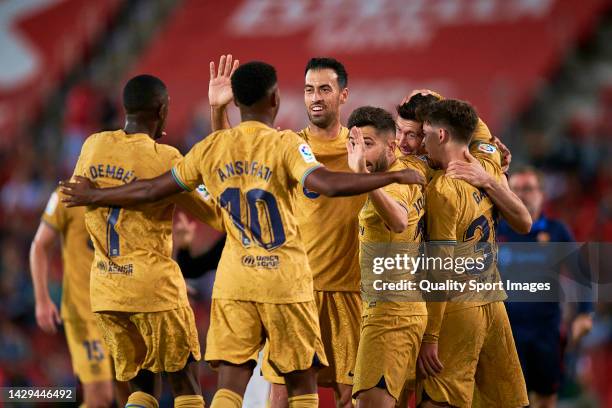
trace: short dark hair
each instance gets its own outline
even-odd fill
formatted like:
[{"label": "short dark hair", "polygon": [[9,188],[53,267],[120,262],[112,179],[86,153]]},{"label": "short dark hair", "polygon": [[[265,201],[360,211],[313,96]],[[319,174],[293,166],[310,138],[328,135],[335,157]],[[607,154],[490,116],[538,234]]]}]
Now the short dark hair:
[{"label": "short dark hair", "polygon": [[277,77],[275,68],[271,65],[267,63],[259,61],[252,61],[247,63],[240,65],[233,74],[231,78],[231,85],[234,97],[240,104],[247,106],[251,106],[266,96],[271,88],[277,83]]},{"label": "short dark hair", "polygon": [[454,139],[468,145],[479,120],[476,110],[468,102],[452,99],[444,99],[433,103],[422,106],[417,109],[417,117],[420,122],[429,122],[429,124],[446,126]]},{"label": "short dark hair", "polygon": [[355,126],[359,127],[370,126],[374,127],[379,132],[389,132],[395,134],[396,127],[392,116],[389,112],[382,108],[369,106],[364,106],[356,109],[350,114],[347,125],[350,129]]},{"label": "short dark hair", "polygon": [[127,113],[133,113],[147,111],[153,111],[159,108],[167,96],[167,89],[165,84],[158,77],[146,74],[132,77],[126,84],[123,90],[123,104]]},{"label": "short dark hair", "polygon": [[317,70],[322,69],[330,69],[334,71],[337,75],[339,87],[342,89],[346,88],[348,81],[348,74],[343,64],[337,60],[333,58],[325,57],[316,57],[310,59],[307,64],[304,72],[304,76],[311,69]]},{"label": "short dark hair", "polygon": [[435,102],[440,99],[434,95],[430,94],[425,95],[418,93],[411,97],[408,101],[403,104],[396,107],[396,109],[398,116],[405,120],[419,121],[417,119],[416,111],[420,107]]}]

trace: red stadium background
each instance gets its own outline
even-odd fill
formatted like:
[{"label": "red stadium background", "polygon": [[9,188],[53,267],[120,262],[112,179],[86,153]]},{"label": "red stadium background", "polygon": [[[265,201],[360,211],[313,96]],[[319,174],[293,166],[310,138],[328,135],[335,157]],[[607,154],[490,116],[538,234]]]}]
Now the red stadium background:
[{"label": "red stadium background", "polygon": [[[0,4],[0,166],[3,267],[0,271],[1,292],[7,300],[1,311],[0,345],[26,348],[34,357],[45,342],[55,345],[59,370],[30,357],[16,361],[0,351],[0,384],[14,384],[24,378],[34,385],[57,385],[69,380],[68,354],[61,338],[39,334],[32,321],[33,313],[27,266],[27,249],[45,202],[57,180],[68,175],[75,158],[75,145],[101,126],[98,115],[102,98],[116,110],[110,123],[121,127],[122,117],[117,113],[119,92],[126,79],[137,73],[151,73],[163,79],[170,89],[171,101],[167,143],[186,148],[209,132],[207,94],[209,62],[228,52],[241,61],[263,60],[277,67],[281,90],[281,107],[277,125],[298,130],[307,124],[302,94],[305,63],[311,56],[332,56],[343,62],[349,74],[349,103],[342,109],[345,118],[353,108],[366,104],[391,109],[413,89],[430,88],[448,96],[471,101],[495,134],[508,137],[516,159],[546,168],[554,190],[549,192],[549,211],[567,221],[581,241],[608,241],[612,239],[612,173],[609,162],[612,108],[612,71],[607,53],[600,57],[609,70],[586,79],[593,91],[585,106],[566,111],[567,117],[555,118],[553,131],[543,131],[529,115],[552,86],[564,88],[562,72],[571,56],[597,42],[602,30],[609,34],[611,0],[369,0],[228,0],[221,2],[195,0],[171,1],[6,0]],[[565,156],[545,155],[561,138],[572,146],[590,147],[584,155],[566,163]],[[195,305],[202,336],[207,325],[209,279],[198,284],[203,296]],[[583,387],[600,396],[601,406],[612,406],[610,387],[599,384],[600,378],[592,376]],[[199,248],[207,248],[215,236],[208,227],[200,227]],[[202,378],[207,393],[215,388],[214,376],[208,370]],[[56,261],[53,277],[59,287],[60,263]],[[323,406],[331,406],[329,394],[323,394]],[[610,364],[610,360],[591,360],[593,364]],[[112,69],[101,71],[97,67],[110,65]],[[232,123],[239,119],[232,111]]]}]

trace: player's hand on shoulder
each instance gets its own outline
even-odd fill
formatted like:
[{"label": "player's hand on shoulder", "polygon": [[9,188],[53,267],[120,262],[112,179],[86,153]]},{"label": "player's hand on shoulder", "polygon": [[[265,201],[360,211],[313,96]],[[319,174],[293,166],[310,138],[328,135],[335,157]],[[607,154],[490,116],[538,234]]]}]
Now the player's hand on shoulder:
[{"label": "player's hand on shoulder", "polygon": [[438,356],[438,343],[425,343],[424,341],[421,345],[417,362],[417,375],[423,378],[431,376],[435,376],[441,372],[444,368]]},{"label": "player's hand on shoulder", "polygon": [[420,94],[424,96],[429,95],[433,95],[438,96],[434,91],[427,89],[414,89],[409,95],[404,97],[401,102],[400,105],[402,105],[406,103],[414,96],[418,94]]},{"label": "player's hand on shoulder", "polygon": [[502,143],[500,139],[494,136],[492,141],[496,146],[499,150],[501,155],[501,168],[503,173],[507,173],[512,159],[512,155],[510,151],[505,144]]},{"label": "player's hand on shoulder", "polygon": [[395,182],[401,184],[416,184],[425,185],[426,181],[422,173],[418,171],[411,169],[405,169],[398,171],[392,172],[396,178]]},{"label": "player's hand on shoulder", "polygon": [[353,127],[350,131],[349,138],[347,142],[348,160],[349,169],[356,173],[367,173],[368,171],[366,166],[365,153],[365,144],[361,130],[357,127]]},{"label": "player's hand on shoulder", "polygon": [[61,320],[60,315],[56,306],[50,299],[47,299],[36,303],[35,311],[37,324],[45,333],[51,334],[55,334],[57,331],[56,326],[61,324]]},{"label": "player's hand on shoulder", "polygon": [[75,176],[73,180],[60,181],[61,191],[65,196],[62,200],[66,205],[68,207],[83,206],[92,204],[96,188],[95,184],[87,178],[82,176]]},{"label": "player's hand on shoulder", "polygon": [[464,154],[466,161],[458,160],[451,161],[448,166],[446,172],[446,176],[456,179],[464,180],[476,187],[485,187],[491,180],[491,176],[486,171],[476,158],[474,158],[467,150]]},{"label": "player's hand on shoulder", "polygon": [[209,103],[211,107],[222,107],[228,105],[233,99],[233,93],[231,87],[231,76],[237,68],[239,64],[239,60],[234,60],[231,54],[220,56],[218,68],[217,70],[213,61],[210,62],[210,75],[208,97],[209,95]]}]

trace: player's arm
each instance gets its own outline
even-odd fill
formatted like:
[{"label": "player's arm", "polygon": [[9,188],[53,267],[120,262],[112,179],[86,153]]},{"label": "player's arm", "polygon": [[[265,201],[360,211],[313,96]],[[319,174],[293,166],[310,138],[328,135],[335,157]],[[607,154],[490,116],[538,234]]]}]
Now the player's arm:
[{"label": "player's arm", "polygon": [[393,183],[406,184],[419,184],[423,185],[425,181],[423,177],[419,172],[409,169],[391,172],[371,173],[367,174],[361,173],[337,172],[328,170],[327,168],[321,166],[316,168],[310,173],[305,176],[303,184],[308,190],[314,191],[329,197],[348,196],[363,194]]},{"label": "player's arm", "polygon": [[157,177],[150,179],[140,179],[130,183],[115,187],[99,189],[95,187],[94,183],[84,177],[75,175],[72,181],[61,181],[62,191],[67,197],[63,201],[68,207],[89,205],[94,206],[111,206],[128,207],[143,203],[154,202],[187,190],[191,192],[199,185],[203,183],[199,165],[205,160],[207,150],[210,145],[210,137],[198,143],[182,158],[178,158],[173,168]]},{"label": "player's arm", "polygon": [[[369,197],[375,209],[389,229],[395,233],[401,233],[408,227],[408,210],[389,194],[382,189],[377,189],[369,192]],[[369,173],[366,166],[365,153],[365,143],[360,128],[354,127],[351,130],[351,139],[347,141],[348,161],[349,167],[356,173]]]},{"label": "player's arm", "polygon": [[454,161],[449,164],[446,172],[447,176],[459,179],[464,180],[476,187],[483,188],[501,214],[508,222],[512,229],[521,234],[527,234],[531,230],[532,222],[531,216],[519,197],[514,194],[509,187],[506,177],[502,175],[499,182],[490,174],[489,174],[477,159],[473,157],[469,152],[464,155],[469,162],[458,161]]},{"label": "player's arm", "polygon": [[385,224],[386,224],[393,233],[402,233],[408,226],[408,210],[389,194],[382,189],[377,189],[369,193],[369,197],[373,205]]},{"label": "player's arm", "polygon": [[221,55],[219,63],[218,70],[215,69],[215,65],[213,61],[210,62],[210,71],[209,90],[208,92],[211,111],[211,126],[213,131],[231,128],[227,112],[227,108],[229,104],[233,99],[233,95],[231,87],[231,76],[238,66],[240,61],[236,60],[232,63],[232,54],[226,55]]},{"label": "player's arm", "polygon": [[48,271],[54,244],[58,241],[59,235],[57,231],[44,221],[40,223],[30,249],[29,259],[35,297],[36,319],[38,326],[44,331],[48,333],[56,333],[56,325],[61,323],[60,315],[56,306],[50,298],[48,287]]},{"label": "player's arm", "polygon": [[81,176],[75,176],[73,181],[64,181],[60,182],[61,190],[67,197],[62,200],[69,207],[90,205],[91,206],[115,206],[126,207],[149,202],[154,202],[172,195],[182,192],[183,188],[176,182],[171,171],[169,171],[153,179],[147,179],[137,180],[131,183],[115,187],[107,188],[96,188],[93,182],[86,178]]},{"label": "player's arm", "polygon": [[[450,189],[445,189],[442,181],[428,190],[425,200],[426,206],[425,213],[428,233],[427,256],[431,259],[454,257],[454,249],[457,243],[456,233],[457,213],[456,198]],[[419,371],[424,375],[435,375],[441,372],[443,366],[438,357],[438,341],[446,307],[447,293],[439,291],[430,295],[427,299],[426,305],[428,314],[427,324],[423,338],[418,360]],[[436,269],[439,262],[433,262],[434,268],[428,270],[428,279],[432,281],[444,281],[447,277],[447,271]]]}]

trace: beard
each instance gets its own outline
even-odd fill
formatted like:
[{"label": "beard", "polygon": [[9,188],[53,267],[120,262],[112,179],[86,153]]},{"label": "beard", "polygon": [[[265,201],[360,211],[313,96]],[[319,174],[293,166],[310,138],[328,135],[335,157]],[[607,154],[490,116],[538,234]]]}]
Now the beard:
[{"label": "beard", "polygon": [[375,172],[384,172],[388,170],[389,166],[389,161],[385,153],[384,153],[373,163],[372,164],[372,171]]},{"label": "beard", "polygon": [[323,129],[327,129],[334,121],[337,115],[337,111],[331,112],[333,111],[327,111],[324,115],[316,116],[312,115],[311,111],[307,109],[307,114],[310,122],[319,128]]}]

